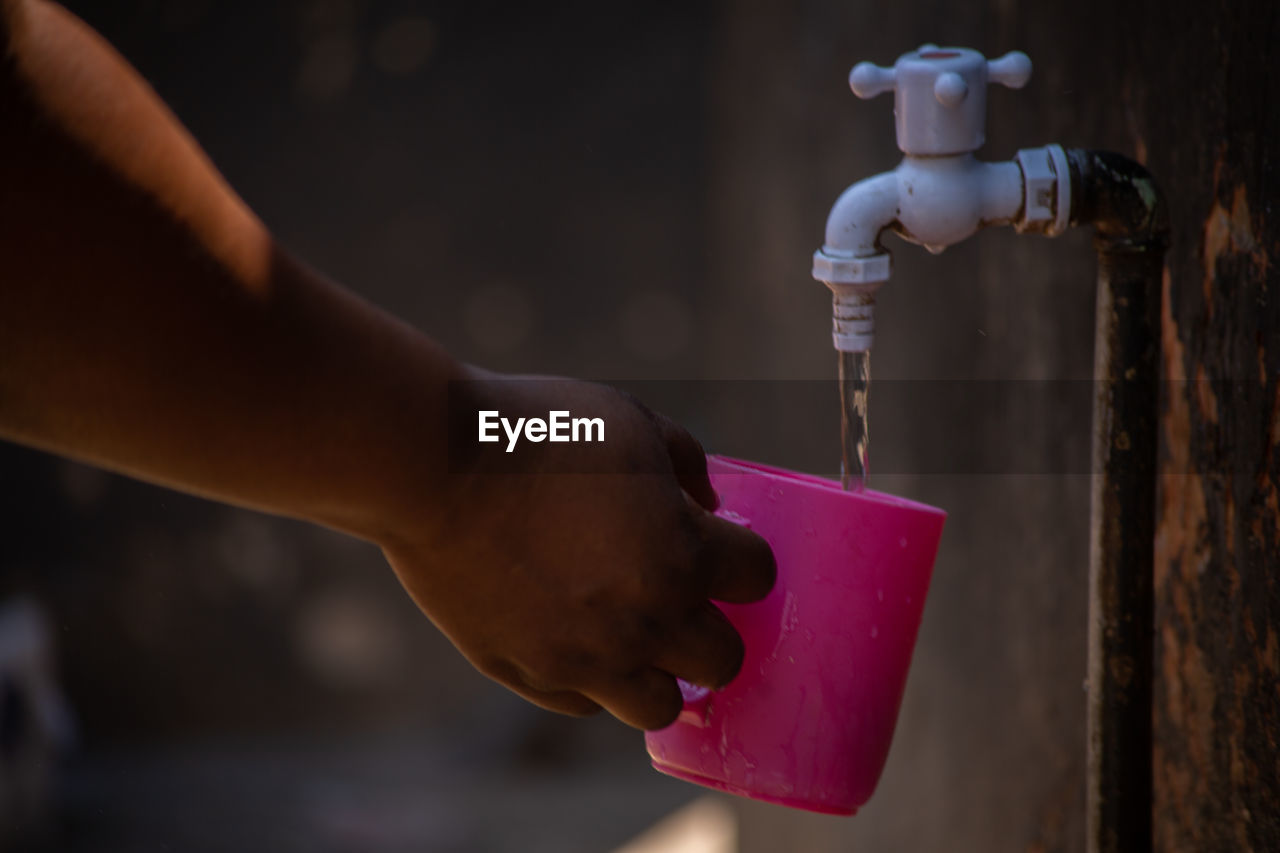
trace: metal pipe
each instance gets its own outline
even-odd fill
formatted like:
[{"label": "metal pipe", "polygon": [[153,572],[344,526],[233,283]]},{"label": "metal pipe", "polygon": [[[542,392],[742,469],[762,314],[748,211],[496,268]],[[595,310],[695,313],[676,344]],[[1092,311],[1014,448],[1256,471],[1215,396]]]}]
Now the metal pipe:
[{"label": "metal pipe", "polygon": [[1159,360],[1159,313],[1164,254],[1168,244],[1168,212],[1163,198],[1146,169],[1125,157],[1108,152],[1068,150],[1071,187],[1071,225],[1094,225],[1097,268],[1090,562],[1089,583],[1086,830],[1090,853],[1144,853],[1152,849],[1152,766],[1153,592]]}]

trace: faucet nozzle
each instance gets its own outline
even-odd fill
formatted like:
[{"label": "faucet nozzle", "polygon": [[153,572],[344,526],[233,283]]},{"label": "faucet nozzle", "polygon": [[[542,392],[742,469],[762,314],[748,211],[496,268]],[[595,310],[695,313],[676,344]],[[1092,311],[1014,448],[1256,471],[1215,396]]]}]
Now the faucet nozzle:
[{"label": "faucet nozzle", "polygon": [[813,276],[824,283],[833,293],[833,344],[836,350],[843,352],[862,352],[871,350],[874,334],[874,307],[876,290],[891,277],[891,255],[887,252],[878,252],[872,255],[843,257],[825,247],[815,252],[813,259]]},{"label": "faucet nozzle", "polygon": [[852,291],[833,291],[833,324],[832,331],[834,348],[840,352],[866,352],[871,350],[874,337],[874,319],[875,297],[874,290],[856,290]]}]

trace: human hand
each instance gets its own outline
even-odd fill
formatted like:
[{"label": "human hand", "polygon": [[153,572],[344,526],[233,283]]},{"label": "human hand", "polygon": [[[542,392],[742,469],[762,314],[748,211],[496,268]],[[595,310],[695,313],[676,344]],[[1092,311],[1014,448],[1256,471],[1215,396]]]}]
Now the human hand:
[{"label": "human hand", "polygon": [[383,547],[387,558],[415,602],[479,670],[539,706],[563,713],[583,715],[603,709],[636,728],[653,729],[672,723],[683,705],[675,677],[707,687],[722,687],[736,675],[743,657],[742,640],[712,600],[740,603],[762,599],[772,586],[776,569],[770,548],[758,535],[712,514],[716,504],[702,449],[689,433],[614,389],[586,382],[507,377],[466,383],[470,424],[479,408],[497,410],[505,416],[545,416],[552,409],[604,419],[607,440],[600,444],[524,444],[517,453],[479,456],[447,476],[449,495],[432,503],[446,508],[437,523],[414,528]]}]

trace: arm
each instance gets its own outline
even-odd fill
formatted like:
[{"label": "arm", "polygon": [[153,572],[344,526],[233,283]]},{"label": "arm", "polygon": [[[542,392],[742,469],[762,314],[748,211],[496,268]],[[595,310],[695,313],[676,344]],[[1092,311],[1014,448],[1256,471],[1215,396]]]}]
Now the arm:
[{"label": "arm", "polygon": [[402,431],[411,423],[423,430],[421,448],[440,447],[439,388],[461,368],[425,339],[288,258],[140,78],[95,34],[59,7],[44,3],[8,3],[11,57],[4,75],[0,131],[0,260],[0,430],[12,438],[93,461],[145,479],[274,512],[295,515],[377,540],[374,494],[410,478],[431,480],[440,461],[427,454],[389,456],[403,449]]},{"label": "arm", "polygon": [[[591,407],[609,423],[616,459],[648,474],[566,476],[451,472],[446,457],[449,382],[484,375],[457,362],[426,337],[320,276],[284,253],[145,83],[98,35],[60,7],[37,0],[2,0],[4,62],[0,69],[0,436],[74,457],[170,487],[343,530],[379,544],[417,603],[480,669],[539,704],[575,714],[603,706],[631,724],[649,728],[670,721],[680,706],[672,675],[719,685],[734,674],[741,656],[740,640],[707,599],[746,600],[762,596],[772,581],[772,561],[763,542],[706,512],[714,502],[703,464],[682,465],[679,480],[670,458],[701,459],[695,441],[682,431],[607,388],[557,382],[554,401],[538,382],[462,383],[501,398],[473,402],[512,411]],[[550,447],[533,469],[555,470]]]}]

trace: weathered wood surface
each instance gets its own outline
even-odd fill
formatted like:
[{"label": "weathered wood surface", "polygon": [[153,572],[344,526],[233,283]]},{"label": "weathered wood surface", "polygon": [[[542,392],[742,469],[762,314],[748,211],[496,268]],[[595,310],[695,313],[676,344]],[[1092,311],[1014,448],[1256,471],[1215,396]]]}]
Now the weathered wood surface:
[{"label": "weathered wood surface", "polygon": [[[1165,286],[1162,333],[1166,378],[1156,548],[1155,828],[1158,850],[1280,850],[1280,504],[1280,215],[1280,81],[1275,72],[1274,46],[1280,38],[1280,7],[1264,0],[1218,4],[1187,4],[1178,16],[1153,17],[1153,44],[1130,70],[1137,121],[1145,130],[1150,166],[1175,194],[1173,246]],[[1162,50],[1179,58],[1143,78],[1140,61],[1156,61]]]}]

